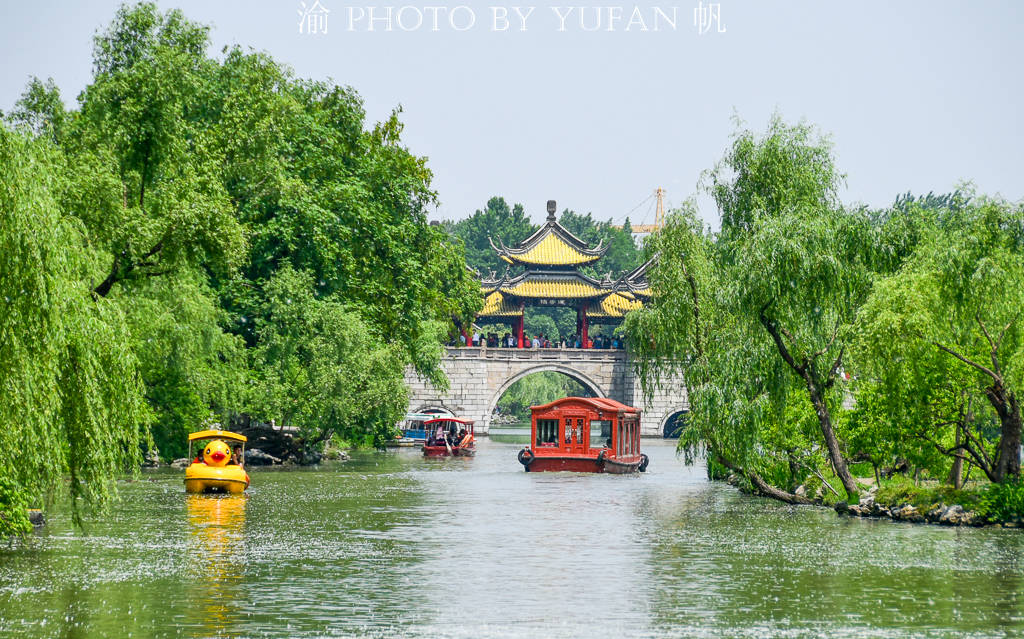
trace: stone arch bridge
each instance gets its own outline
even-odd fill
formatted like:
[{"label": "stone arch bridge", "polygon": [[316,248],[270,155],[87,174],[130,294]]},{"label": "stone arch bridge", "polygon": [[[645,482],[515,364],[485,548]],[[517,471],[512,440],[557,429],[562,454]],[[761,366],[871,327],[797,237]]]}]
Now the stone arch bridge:
[{"label": "stone arch bridge", "polygon": [[555,371],[571,377],[600,397],[610,398],[642,409],[642,435],[661,437],[666,422],[672,415],[689,409],[687,393],[681,379],[667,380],[649,401],[645,401],[639,381],[634,374],[626,351],[598,349],[512,349],[476,347],[448,348],[441,364],[450,381],[450,390],[442,393],[409,369],[406,373],[406,382],[410,389],[409,412],[419,412],[427,408],[445,408],[461,418],[475,420],[477,434],[488,434],[493,411],[500,397],[516,381],[536,372]]}]

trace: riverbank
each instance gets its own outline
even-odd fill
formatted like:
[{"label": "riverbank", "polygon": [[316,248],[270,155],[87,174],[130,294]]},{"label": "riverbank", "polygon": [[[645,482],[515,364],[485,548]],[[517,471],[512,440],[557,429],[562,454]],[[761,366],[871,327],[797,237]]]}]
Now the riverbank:
[{"label": "riverbank", "polygon": [[[883,481],[882,487],[875,485],[873,478],[856,478],[863,490],[857,503],[850,504],[841,490],[823,482],[809,486],[810,482],[797,488],[794,493],[813,505],[833,508],[839,516],[875,519],[889,519],[902,522],[948,526],[1024,528],[1024,486],[1018,483],[999,484],[973,483],[970,488],[958,489],[935,482],[916,482],[903,476]],[[772,498],[762,493],[735,474],[730,474],[725,481],[746,493]],[[827,484],[832,492],[825,489]]]}]

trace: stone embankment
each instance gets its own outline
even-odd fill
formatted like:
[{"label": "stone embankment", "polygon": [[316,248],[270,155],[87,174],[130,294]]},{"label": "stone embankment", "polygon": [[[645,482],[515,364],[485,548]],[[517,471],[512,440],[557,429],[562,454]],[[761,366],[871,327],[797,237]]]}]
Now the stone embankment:
[{"label": "stone embankment", "polygon": [[[1009,528],[1024,528],[1024,520],[1019,519],[1015,521],[998,523],[990,521],[978,512],[966,510],[959,504],[950,505],[942,503],[923,510],[909,503],[894,505],[879,504],[875,500],[877,487],[872,487],[861,499],[860,503],[851,505],[844,501],[837,502],[832,508],[841,516],[881,519],[888,519],[913,523],[923,523],[950,526],[971,526],[975,527],[990,526]],[[823,489],[813,496],[807,494],[801,485],[794,493],[812,500],[815,505],[823,506],[827,505],[823,498]],[[728,484],[738,487],[741,491],[750,493],[749,487],[733,474],[725,478]]]},{"label": "stone embankment", "polygon": [[845,515],[854,517],[888,519],[913,523],[926,523],[950,526],[981,526],[992,525],[1010,528],[1024,527],[1021,521],[998,523],[991,522],[977,512],[965,510],[960,504],[947,505],[943,503],[934,505],[930,509],[923,510],[911,504],[885,505],[875,502],[875,493],[876,489],[872,489],[858,504],[848,504],[842,500],[833,507],[840,516]]}]

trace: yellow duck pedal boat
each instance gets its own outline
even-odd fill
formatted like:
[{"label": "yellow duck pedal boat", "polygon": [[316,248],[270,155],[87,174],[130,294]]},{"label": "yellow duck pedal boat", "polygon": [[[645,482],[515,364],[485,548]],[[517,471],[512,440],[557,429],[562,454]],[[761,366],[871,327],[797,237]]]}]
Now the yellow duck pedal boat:
[{"label": "yellow duck pedal boat", "polygon": [[[184,482],[187,493],[221,492],[226,493],[243,493],[249,485],[249,477],[241,463],[244,459],[244,444],[248,439],[244,436],[228,431],[209,430],[189,434],[189,456],[193,460],[186,470]],[[208,440],[197,457],[192,458],[192,443],[198,440]],[[242,443],[241,459],[233,457],[231,448],[226,441]]]}]

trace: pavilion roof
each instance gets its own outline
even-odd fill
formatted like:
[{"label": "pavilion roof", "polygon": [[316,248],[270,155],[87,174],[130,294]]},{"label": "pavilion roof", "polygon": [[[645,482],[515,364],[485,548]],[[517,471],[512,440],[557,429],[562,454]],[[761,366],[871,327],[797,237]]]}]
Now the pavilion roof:
[{"label": "pavilion roof", "polygon": [[621,319],[630,311],[638,309],[642,307],[642,301],[635,299],[631,299],[620,293],[616,292],[609,295],[602,300],[599,307],[592,309],[588,309],[587,315],[592,318],[599,319]]},{"label": "pavilion roof", "polygon": [[483,309],[479,312],[478,316],[483,317],[517,317],[523,315],[523,310],[518,305],[509,303],[501,293],[497,291],[493,291],[485,296]]},{"label": "pavilion roof", "polygon": [[533,299],[555,299],[578,300],[601,298],[614,292],[611,279],[597,280],[574,270],[556,271],[558,272],[529,270],[515,277],[510,277],[508,271],[499,279],[482,280],[482,287],[485,294],[490,294],[496,291],[501,293],[505,298],[514,297]]},{"label": "pavilion roof", "polygon": [[582,240],[578,238],[558,223],[554,213],[549,213],[545,224],[515,248],[506,247],[499,239],[499,245],[495,245],[493,239],[488,239],[501,259],[510,264],[520,264],[530,266],[553,266],[557,267],[578,266],[593,263],[605,254],[607,249],[601,241],[596,248],[591,248]]}]

